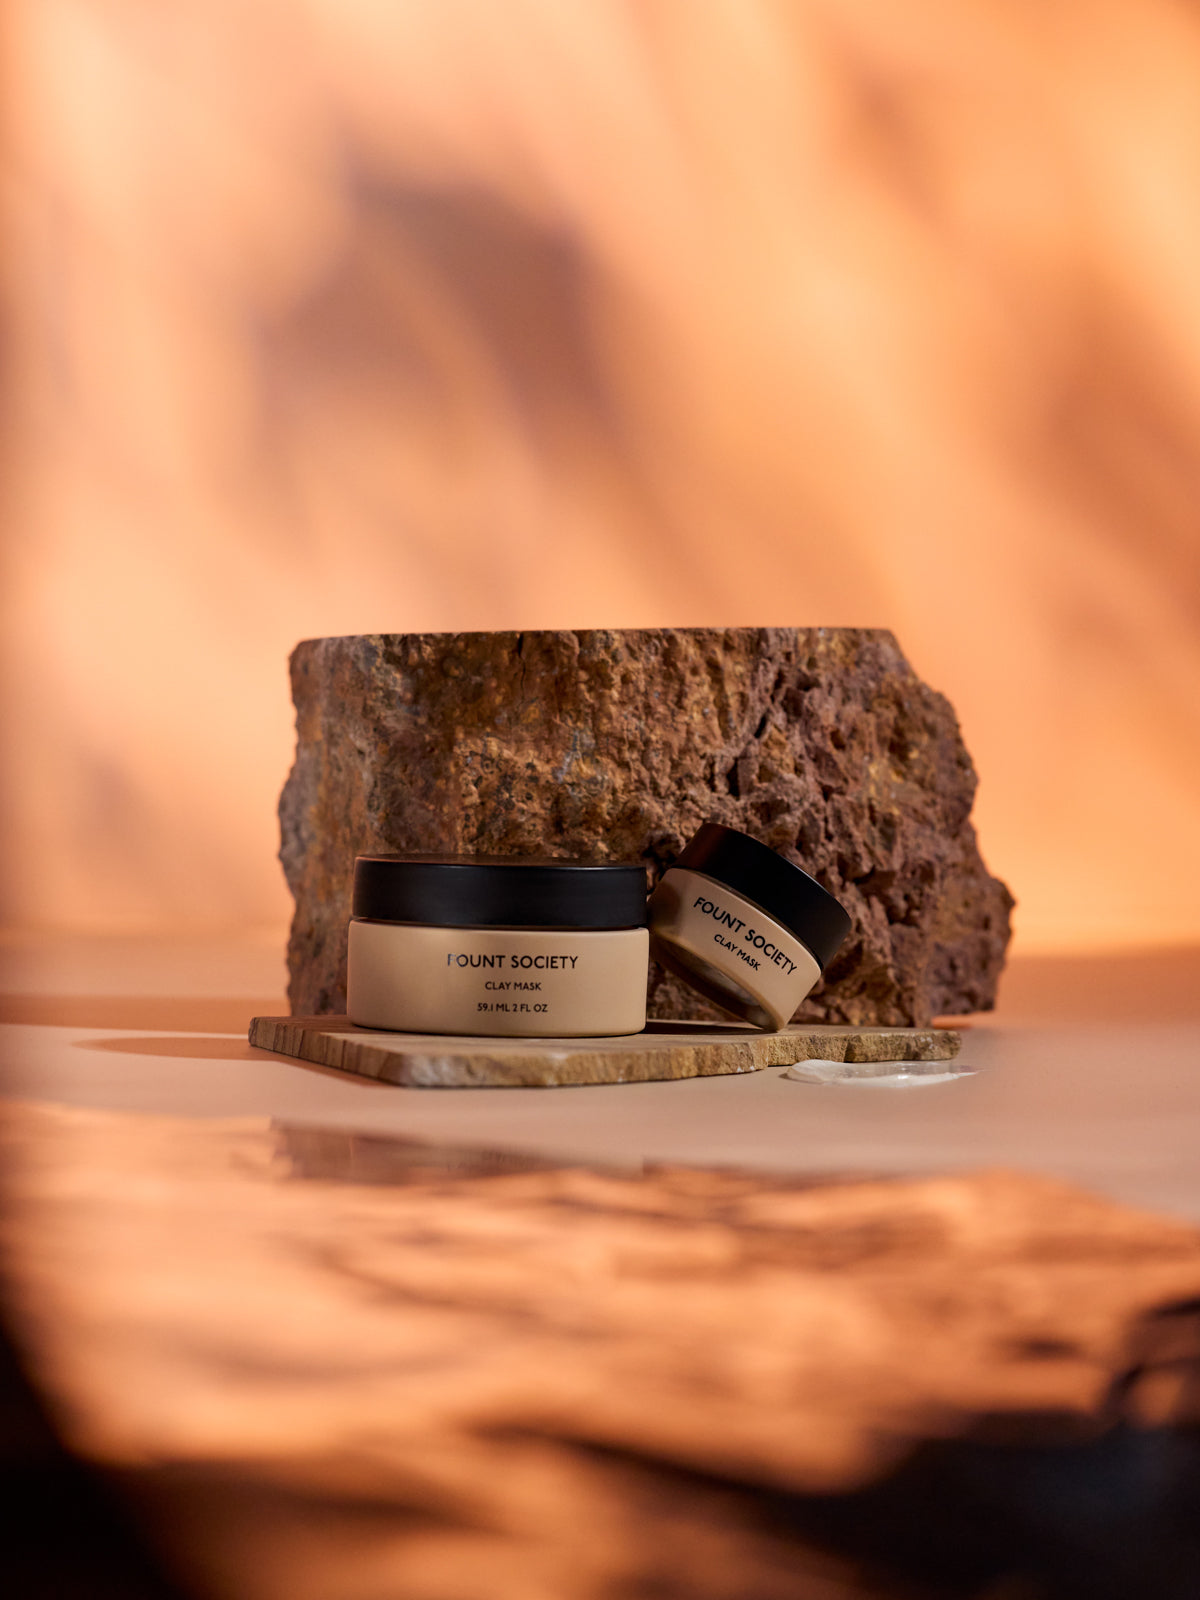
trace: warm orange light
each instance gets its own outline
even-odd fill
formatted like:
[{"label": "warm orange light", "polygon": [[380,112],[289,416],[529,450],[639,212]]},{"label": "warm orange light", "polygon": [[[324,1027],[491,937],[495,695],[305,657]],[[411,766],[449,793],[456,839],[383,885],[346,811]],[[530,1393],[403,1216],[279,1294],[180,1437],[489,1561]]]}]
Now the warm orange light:
[{"label": "warm orange light", "polygon": [[988,862],[1014,886],[1025,948],[1200,938],[1200,582],[1200,209],[1200,18],[1171,0],[1101,0],[1017,8],[976,0],[656,0],[630,7],[607,0],[190,0],[165,8],[145,1],[23,0],[11,9],[6,167],[12,390],[8,656],[10,919],[91,926],[276,921],[285,914],[272,807],[291,754],[284,658],[299,636],[349,631],[659,623],[866,623],[892,625],[919,670],[954,700],[983,778],[977,817]]}]

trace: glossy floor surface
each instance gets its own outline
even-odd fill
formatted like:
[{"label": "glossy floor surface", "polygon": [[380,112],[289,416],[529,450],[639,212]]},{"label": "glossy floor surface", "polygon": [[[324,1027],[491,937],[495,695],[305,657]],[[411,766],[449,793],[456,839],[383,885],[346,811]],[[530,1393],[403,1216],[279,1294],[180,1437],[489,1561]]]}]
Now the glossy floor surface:
[{"label": "glossy floor surface", "polygon": [[[793,1082],[780,1067],[744,1076],[569,1089],[428,1090],[388,1087],[249,1048],[249,1016],[281,1010],[279,940],[12,942],[2,1038],[9,1105],[0,1106],[0,1238],[5,1320],[38,1400],[69,1453],[31,1427],[4,1488],[28,1530],[45,1504],[75,1573],[46,1573],[45,1542],[0,1543],[0,1590],[31,1600],[164,1600],[171,1581],[191,1600],[979,1600],[1192,1600],[1200,1590],[1200,1234],[1193,1225],[1110,1200],[1200,1219],[1200,1084],[1194,955],[1013,965],[997,1018],[969,1029],[962,1054],[973,1076],[894,1087]],[[814,1176],[878,1174],[910,1181],[812,1183]]]},{"label": "glossy floor surface", "polygon": [[777,1068],[748,1077],[564,1089],[426,1090],[384,1086],[253,1049],[244,1040],[251,1015],[283,1012],[280,939],[240,937],[202,940],[13,938],[4,949],[3,1090],[8,1097],[54,1104],[215,1118],[268,1116],[284,1123],[569,1157],[625,1168],[660,1162],[746,1167],[795,1174],[896,1174],[1006,1167],[1067,1178],[1115,1199],[1200,1219],[1200,950],[1173,950],[1106,957],[1017,958],[1006,975],[997,1014],[969,1020],[961,1060],[976,1073],[950,1082],[900,1087],[824,1086],[791,1081]]}]

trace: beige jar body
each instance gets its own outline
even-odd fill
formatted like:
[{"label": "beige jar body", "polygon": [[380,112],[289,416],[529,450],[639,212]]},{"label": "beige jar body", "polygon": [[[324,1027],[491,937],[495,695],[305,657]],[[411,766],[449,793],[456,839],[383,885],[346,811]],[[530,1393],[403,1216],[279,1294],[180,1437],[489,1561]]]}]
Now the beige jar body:
[{"label": "beige jar body", "polygon": [[666,872],[648,901],[653,955],[664,965],[716,1003],[762,1028],[782,1029],[822,975],[820,966],[806,946],[772,917],[719,882],[699,872],[675,866]]},{"label": "beige jar body", "polygon": [[520,928],[458,928],[354,919],[349,924],[348,1015],[359,1026],[418,1033],[528,1037],[602,1037],[637,1033],[645,1028],[649,934],[645,927],[599,930]]}]

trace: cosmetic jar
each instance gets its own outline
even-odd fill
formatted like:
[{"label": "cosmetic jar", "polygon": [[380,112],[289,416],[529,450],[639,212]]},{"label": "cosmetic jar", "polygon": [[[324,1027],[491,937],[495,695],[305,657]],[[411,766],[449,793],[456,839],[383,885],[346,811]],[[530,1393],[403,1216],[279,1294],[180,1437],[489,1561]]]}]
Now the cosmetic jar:
[{"label": "cosmetic jar", "polygon": [[805,872],[762,843],[741,832],[713,823],[704,823],[656,887],[649,901],[651,952],[660,963],[724,1009],[761,1028],[774,1031],[783,1028],[834,957],[852,923],[839,902]]},{"label": "cosmetic jar", "polygon": [[490,857],[375,855],[356,859],[348,960],[348,1015],[359,1026],[421,1033],[504,1036],[609,1036],[631,1034],[644,1029],[648,960],[645,871],[641,865]]}]

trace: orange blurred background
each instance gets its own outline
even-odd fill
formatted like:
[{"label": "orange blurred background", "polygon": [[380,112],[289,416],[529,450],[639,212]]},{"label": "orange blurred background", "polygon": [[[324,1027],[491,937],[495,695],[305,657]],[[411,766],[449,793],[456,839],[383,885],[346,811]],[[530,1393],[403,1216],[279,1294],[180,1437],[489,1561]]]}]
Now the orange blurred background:
[{"label": "orange blurred background", "polygon": [[516,0],[15,0],[7,11],[4,153],[8,543],[4,632],[9,925],[101,930],[282,925],[288,910],[273,807],[292,755],[285,657],[302,636],[384,630],[774,623],[890,625],[919,672],[953,699],[982,779],[976,814],[986,859],[1018,895],[1018,948],[1061,951],[1200,940],[1200,12],[1163,0]]}]

